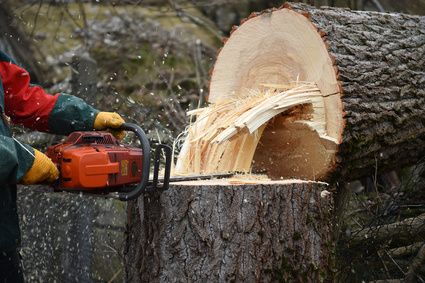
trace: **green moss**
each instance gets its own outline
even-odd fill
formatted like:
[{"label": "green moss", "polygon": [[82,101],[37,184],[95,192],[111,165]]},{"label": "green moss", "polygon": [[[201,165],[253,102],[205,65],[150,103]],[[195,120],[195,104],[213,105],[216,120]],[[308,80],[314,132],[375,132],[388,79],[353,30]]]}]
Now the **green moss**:
[{"label": "green moss", "polygon": [[25,5],[18,7],[14,10],[16,15],[19,17],[20,22],[27,32],[35,36],[38,45],[44,54],[55,56],[63,53],[81,44],[81,39],[74,36],[74,31],[77,26],[83,26],[83,22],[77,11],[79,11],[76,4],[69,4],[68,12],[61,5],[55,5],[43,4],[41,5]]},{"label": "green moss", "polygon": [[[84,38],[74,36],[74,30],[85,27],[81,11],[78,4],[74,3],[69,3],[65,5],[51,5],[46,1],[40,5],[18,5],[14,8],[15,14],[19,17],[19,21],[28,33],[36,36],[37,44],[44,53],[53,56],[57,56],[78,46],[84,44]],[[125,14],[133,14],[137,18],[147,21],[152,21],[159,23],[160,27],[166,30],[174,30],[177,28],[188,35],[198,38],[203,42],[211,46],[218,47],[222,44],[217,36],[211,32],[208,28],[194,24],[185,17],[180,17],[168,7],[155,6],[151,7],[144,5],[121,5],[113,7],[109,5],[96,5],[85,3],[83,7],[86,18],[90,27],[90,22],[94,20],[100,21],[110,19],[112,15]],[[187,7],[184,11],[188,14],[197,18],[204,22],[206,26],[214,26],[198,9],[191,7]]]}]

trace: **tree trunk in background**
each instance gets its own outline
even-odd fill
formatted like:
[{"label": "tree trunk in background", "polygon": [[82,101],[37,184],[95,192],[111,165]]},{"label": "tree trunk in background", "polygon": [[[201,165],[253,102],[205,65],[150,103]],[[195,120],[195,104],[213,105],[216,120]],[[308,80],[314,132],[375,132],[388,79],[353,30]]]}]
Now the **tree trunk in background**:
[{"label": "tree trunk in background", "polygon": [[231,185],[227,183],[216,184],[212,181],[174,183],[168,191],[145,195],[130,204],[128,210],[128,226],[127,245],[125,253],[126,281],[131,282],[244,282],[291,281],[314,282],[331,276],[331,257],[333,245],[330,235],[330,213],[331,197],[321,192],[327,189],[327,185],[323,183],[295,181],[271,181],[264,184],[249,184]]},{"label": "tree trunk in background", "polygon": [[27,34],[21,31],[17,18],[10,10],[10,5],[5,1],[0,1],[0,50],[6,53],[10,56],[17,62],[27,69],[31,76],[31,81],[34,83],[42,83],[44,78],[46,77],[46,68],[41,65],[36,61],[41,59],[44,57],[31,41]]},{"label": "tree trunk in background", "polygon": [[72,63],[71,63],[73,70],[71,81],[72,94],[79,97],[83,99],[88,103],[96,103],[98,96],[97,82],[100,80],[98,80],[97,71],[98,71],[97,62],[87,53],[80,53],[72,57]]},{"label": "tree trunk in background", "polygon": [[22,235],[22,242],[21,249],[25,274],[27,282],[108,282],[113,278],[119,282],[123,281],[122,263],[120,259],[124,238],[125,212],[122,202],[76,194],[46,192],[50,188],[43,186],[20,186],[18,190],[18,205]]}]

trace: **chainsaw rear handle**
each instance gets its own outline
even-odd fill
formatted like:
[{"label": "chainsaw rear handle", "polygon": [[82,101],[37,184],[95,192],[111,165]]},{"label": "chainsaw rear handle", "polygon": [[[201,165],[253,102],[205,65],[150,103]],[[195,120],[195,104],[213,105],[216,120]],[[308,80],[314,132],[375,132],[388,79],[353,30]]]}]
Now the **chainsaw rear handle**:
[{"label": "chainsaw rear handle", "polygon": [[140,142],[143,153],[142,168],[142,176],[141,181],[137,184],[136,188],[128,192],[118,192],[114,197],[124,201],[135,199],[142,194],[148,185],[150,170],[150,144],[148,139],[145,133],[142,128],[135,124],[129,123],[124,123],[121,127],[122,130],[134,132]]}]

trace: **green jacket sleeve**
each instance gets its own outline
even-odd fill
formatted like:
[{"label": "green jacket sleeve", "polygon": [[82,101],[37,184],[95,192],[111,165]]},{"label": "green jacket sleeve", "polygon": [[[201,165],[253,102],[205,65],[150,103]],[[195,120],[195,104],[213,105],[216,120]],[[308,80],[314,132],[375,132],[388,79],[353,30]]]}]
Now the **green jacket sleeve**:
[{"label": "green jacket sleeve", "polygon": [[0,184],[6,184],[17,183],[26,173],[31,167],[34,161],[34,153],[33,148],[29,146],[21,143],[12,138],[6,136],[0,135]]},{"label": "green jacket sleeve", "polygon": [[89,131],[93,130],[94,121],[99,111],[95,109],[86,103],[80,98],[66,94],[61,94],[58,98],[50,114],[48,122],[49,132],[56,134],[65,135],[75,131]]}]

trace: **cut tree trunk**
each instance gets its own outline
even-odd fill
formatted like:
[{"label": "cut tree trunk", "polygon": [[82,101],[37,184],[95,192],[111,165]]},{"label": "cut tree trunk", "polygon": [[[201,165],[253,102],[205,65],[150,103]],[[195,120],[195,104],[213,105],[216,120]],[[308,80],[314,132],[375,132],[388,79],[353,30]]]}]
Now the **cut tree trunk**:
[{"label": "cut tree trunk", "polygon": [[236,183],[226,180],[212,180],[175,183],[166,192],[145,195],[129,205],[128,212],[128,232],[125,259],[127,282],[259,282],[282,281],[315,282],[331,276],[331,264],[332,242],[330,236],[330,214],[331,196],[326,192],[328,188],[326,183],[298,181],[262,181],[262,184]]},{"label": "cut tree trunk", "polygon": [[[425,152],[425,19],[413,16],[354,11],[330,8],[318,9],[302,4],[287,4],[280,8],[253,14],[231,33],[220,52],[212,73],[209,100],[215,107],[225,100],[236,101],[247,92],[264,93],[265,86],[290,84],[301,82],[314,83],[319,90],[319,102],[304,104],[295,111],[283,113],[266,122],[252,160],[253,169],[279,181],[260,181],[254,184],[233,184],[229,180],[202,181],[173,184],[167,192],[143,196],[129,205],[128,233],[126,255],[126,279],[132,282],[209,281],[218,282],[237,281],[247,282],[290,281],[316,282],[330,276],[332,245],[330,229],[329,199],[323,183],[279,180],[287,178],[348,181],[374,172],[417,162]],[[229,163],[244,157],[243,143],[238,142],[235,150],[215,155]],[[202,127],[218,126],[205,123]]]},{"label": "cut tree trunk", "polygon": [[307,124],[295,123],[286,116],[277,117],[269,123],[263,133],[253,159],[254,170],[260,171],[274,178],[291,177],[315,180],[355,179],[374,172],[416,163],[425,153],[425,18],[400,14],[352,11],[346,9],[330,8],[318,9],[302,4],[286,4],[280,8],[253,14],[238,27],[234,29],[218,55],[212,74],[209,97],[209,102],[215,103],[221,99],[234,97],[248,89],[256,89],[265,84],[280,84],[299,80],[316,83],[323,97],[324,113],[311,118],[316,125],[323,124],[330,139],[325,139]]}]

